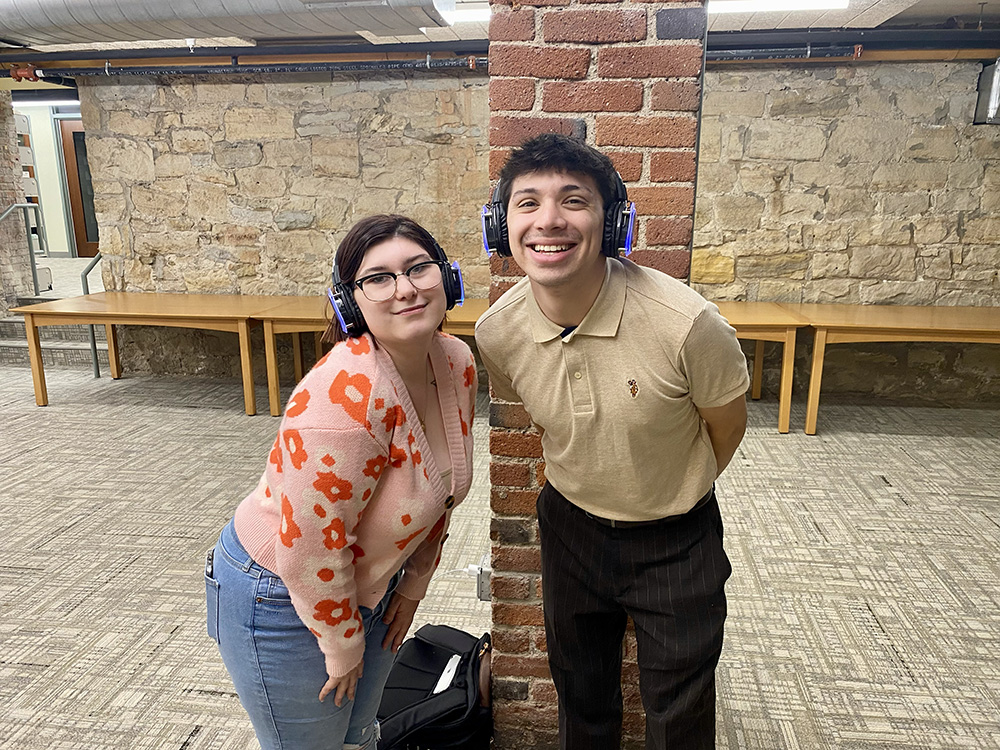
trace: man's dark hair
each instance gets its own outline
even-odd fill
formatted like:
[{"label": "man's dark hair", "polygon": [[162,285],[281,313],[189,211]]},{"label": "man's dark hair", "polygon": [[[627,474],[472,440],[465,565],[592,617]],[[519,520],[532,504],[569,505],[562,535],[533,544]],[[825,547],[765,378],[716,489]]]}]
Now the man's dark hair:
[{"label": "man's dark hair", "polygon": [[531,138],[512,151],[500,174],[500,194],[497,196],[505,207],[509,203],[512,182],[516,177],[533,172],[556,172],[582,174],[592,178],[600,191],[605,209],[613,202],[616,171],[609,157],[579,139],[560,134],[548,133]]}]

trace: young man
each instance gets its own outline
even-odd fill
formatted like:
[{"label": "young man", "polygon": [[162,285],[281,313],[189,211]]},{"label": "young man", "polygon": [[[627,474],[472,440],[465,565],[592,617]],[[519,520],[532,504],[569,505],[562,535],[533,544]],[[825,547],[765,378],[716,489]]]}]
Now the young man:
[{"label": "young man", "polygon": [[503,295],[478,321],[475,338],[497,397],[522,403],[541,433],[547,481],[537,500],[548,659],[558,695],[561,747],[573,750],[620,749],[622,715],[621,650],[628,615],[635,622],[641,694],[647,717],[646,748],[659,750],[715,747],[715,668],[721,653],[726,606],[724,583],[731,574],[713,482],[735,454],[746,427],[745,392],[749,383],[746,362],[733,330],[710,303],[675,278],[616,257],[624,245],[629,221],[624,186],[607,157],[578,140],[549,133],[526,142],[508,159],[487,215],[487,243],[511,255],[528,276]]}]

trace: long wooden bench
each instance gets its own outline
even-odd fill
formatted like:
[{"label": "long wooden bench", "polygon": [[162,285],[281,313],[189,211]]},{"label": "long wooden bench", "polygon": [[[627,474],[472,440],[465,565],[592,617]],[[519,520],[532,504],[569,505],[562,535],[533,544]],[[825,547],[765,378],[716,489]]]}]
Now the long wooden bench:
[{"label": "long wooden bench", "polygon": [[38,327],[66,324],[97,324],[106,326],[109,362],[112,378],[119,379],[122,373],[115,329],[116,325],[164,326],[234,332],[239,336],[241,370],[246,414],[256,414],[256,402],[254,389],[250,329],[255,324],[253,313],[273,303],[273,297],[264,296],[104,292],[14,308],[10,311],[24,316],[34,385],[36,404],[43,406],[49,404],[38,331]]},{"label": "long wooden bench", "polygon": [[826,346],[830,344],[865,342],[940,342],[1000,344],[1000,307],[944,307],[781,303],[781,307],[805,320],[816,331],[807,402],[805,433],[812,435],[816,434],[822,373]]},{"label": "long wooden bench", "polygon": [[[300,333],[314,332],[314,351],[320,351],[320,336],[326,329],[332,313],[326,297],[316,296],[271,297],[271,306],[257,312],[252,316],[263,323],[270,413],[275,416],[281,416],[282,408],[276,350],[276,334],[291,333],[293,340],[293,357],[296,383],[304,376],[304,369]],[[448,312],[444,326],[445,331],[454,335],[473,336],[475,322],[488,306],[487,299],[468,299]]]}]

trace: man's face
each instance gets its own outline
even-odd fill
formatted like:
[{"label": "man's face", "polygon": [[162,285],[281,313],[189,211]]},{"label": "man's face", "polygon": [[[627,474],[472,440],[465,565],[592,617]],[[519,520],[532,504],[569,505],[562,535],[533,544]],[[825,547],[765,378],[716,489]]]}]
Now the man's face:
[{"label": "man's face", "polygon": [[595,181],[587,175],[559,172],[531,172],[513,179],[508,205],[507,220],[510,245],[514,259],[534,284],[549,287],[565,287],[603,279],[605,264],[601,251],[604,217],[603,201]]}]

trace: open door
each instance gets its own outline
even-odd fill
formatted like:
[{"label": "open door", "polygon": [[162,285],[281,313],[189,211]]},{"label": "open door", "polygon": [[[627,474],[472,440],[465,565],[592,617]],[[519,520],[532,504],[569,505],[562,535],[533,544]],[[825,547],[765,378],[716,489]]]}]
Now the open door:
[{"label": "open door", "polygon": [[69,195],[77,253],[81,257],[94,257],[98,251],[98,227],[94,210],[92,181],[87,159],[82,120],[74,120],[60,119],[59,122],[66,175],[66,183]]}]

